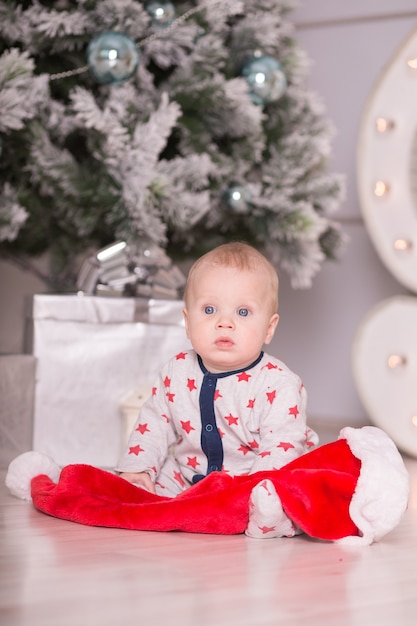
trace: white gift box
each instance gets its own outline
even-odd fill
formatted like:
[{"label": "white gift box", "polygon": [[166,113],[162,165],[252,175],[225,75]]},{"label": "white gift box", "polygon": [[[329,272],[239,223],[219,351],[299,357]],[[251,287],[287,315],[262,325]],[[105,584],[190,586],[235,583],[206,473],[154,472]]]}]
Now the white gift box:
[{"label": "white gift box", "polygon": [[80,295],[36,295],[32,298],[27,338],[37,361],[34,408],[33,445],[35,450],[49,455],[60,465],[84,463],[106,468],[115,467],[126,437],[121,408],[126,397],[136,389],[150,389],[162,364],[178,352],[191,346],[185,334],[182,311],[183,301],[128,298],[114,298]]}]

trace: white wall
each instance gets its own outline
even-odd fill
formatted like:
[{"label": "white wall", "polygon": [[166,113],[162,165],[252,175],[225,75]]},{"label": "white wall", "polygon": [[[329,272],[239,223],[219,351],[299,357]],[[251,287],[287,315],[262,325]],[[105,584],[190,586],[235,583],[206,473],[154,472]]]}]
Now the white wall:
[{"label": "white wall", "polygon": [[[302,376],[309,393],[309,411],[311,416],[356,425],[368,421],[354,386],[351,370],[351,352],[352,340],[363,317],[376,303],[388,297],[405,292],[380,262],[362,222],[356,187],[356,147],[359,124],[364,105],[375,81],[390,58],[417,23],[417,9],[415,0],[305,0],[294,14],[299,40],[312,61],[309,84],[320,96],[326,105],[327,113],[337,130],[330,169],[347,175],[347,199],[337,217],[343,221],[344,229],[351,239],[341,263],[328,263],[316,279],[313,288],[307,291],[293,291],[282,276],[280,307],[281,320],[271,351],[278,355]],[[4,262],[0,262],[0,353],[20,353],[23,349],[23,308],[25,295],[44,290],[40,281]]]}]

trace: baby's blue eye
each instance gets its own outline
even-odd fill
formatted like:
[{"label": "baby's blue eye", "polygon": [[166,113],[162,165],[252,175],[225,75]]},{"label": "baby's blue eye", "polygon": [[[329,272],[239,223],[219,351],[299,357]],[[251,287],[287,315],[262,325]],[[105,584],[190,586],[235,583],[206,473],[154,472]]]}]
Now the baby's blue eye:
[{"label": "baby's blue eye", "polygon": [[242,308],[238,309],[238,315],[241,316],[248,316],[249,314],[249,310],[246,308]]},{"label": "baby's blue eye", "polygon": [[210,315],[216,312],[214,311],[216,310],[214,306],[209,305],[204,307],[204,312],[208,315]]}]

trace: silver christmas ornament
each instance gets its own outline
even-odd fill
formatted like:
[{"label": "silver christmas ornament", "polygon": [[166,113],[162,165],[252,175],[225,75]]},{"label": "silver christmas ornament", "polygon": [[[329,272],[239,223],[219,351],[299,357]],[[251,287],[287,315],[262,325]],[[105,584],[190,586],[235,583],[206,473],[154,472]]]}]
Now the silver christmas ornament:
[{"label": "silver christmas ornament", "polygon": [[176,16],[176,11],[174,6],[172,2],[159,0],[153,0],[145,4],[145,8],[152,20],[152,26],[156,29],[163,29],[169,26],[174,20]]},{"label": "silver christmas ornament", "polygon": [[233,212],[241,214],[248,213],[250,208],[251,194],[248,189],[244,186],[239,184],[232,184],[225,190],[223,194],[223,198],[226,204]]},{"label": "silver christmas ornament", "polygon": [[91,72],[98,82],[105,84],[119,84],[123,83],[132,77],[139,63],[140,55],[135,43],[132,39],[123,33],[112,31],[108,31],[98,35],[90,42],[87,52],[87,60],[89,68]]},{"label": "silver christmas ornament", "polygon": [[285,74],[280,63],[272,57],[264,55],[258,56],[255,55],[244,64],[241,74],[246,80],[250,89],[250,95],[253,102],[258,105],[263,105],[275,102],[280,99],[285,92],[287,86],[287,82]]}]

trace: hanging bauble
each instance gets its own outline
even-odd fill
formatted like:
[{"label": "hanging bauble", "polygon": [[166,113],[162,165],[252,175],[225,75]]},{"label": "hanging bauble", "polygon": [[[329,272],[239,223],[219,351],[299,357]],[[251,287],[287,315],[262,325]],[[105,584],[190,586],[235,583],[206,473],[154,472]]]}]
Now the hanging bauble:
[{"label": "hanging bauble", "polygon": [[176,11],[174,6],[172,2],[160,0],[152,0],[146,4],[145,8],[147,12],[150,16],[152,20],[152,25],[154,29],[163,29],[169,26],[174,20],[176,16]]},{"label": "hanging bauble", "polygon": [[106,84],[120,84],[132,77],[139,63],[140,54],[134,41],[129,37],[123,33],[112,31],[108,31],[97,35],[90,43],[87,50],[87,61],[90,70],[99,83]]},{"label": "hanging bauble", "polygon": [[223,194],[223,198],[225,203],[234,213],[243,214],[248,213],[250,208],[251,196],[250,192],[245,186],[238,184],[233,183],[225,190]]},{"label": "hanging bauble", "polygon": [[254,55],[243,66],[241,74],[246,80],[250,88],[250,95],[253,102],[258,105],[268,104],[279,100],[285,92],[287,86],[287,82],[285,74],[280,63],[272,57],[264,55],[258,56]]}]

